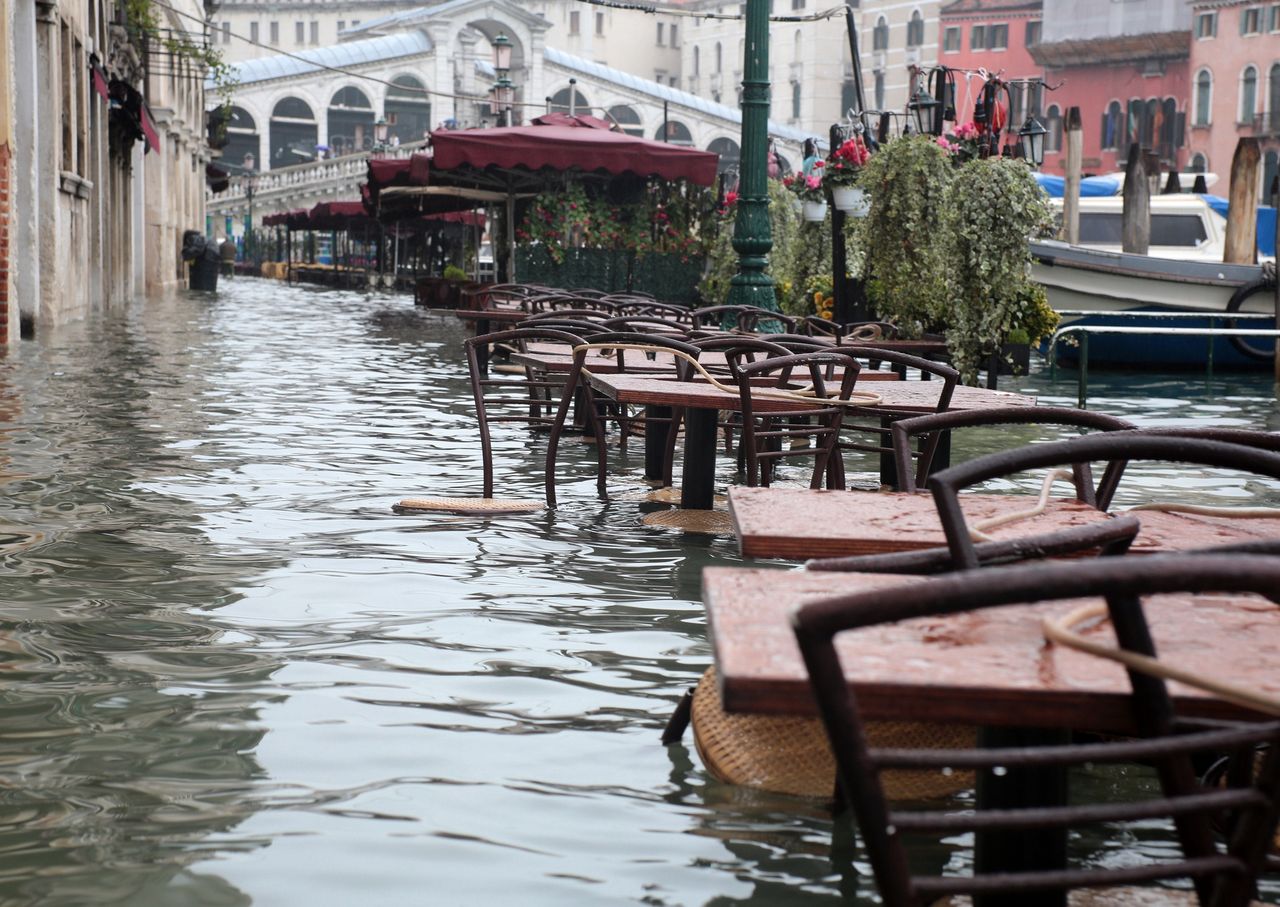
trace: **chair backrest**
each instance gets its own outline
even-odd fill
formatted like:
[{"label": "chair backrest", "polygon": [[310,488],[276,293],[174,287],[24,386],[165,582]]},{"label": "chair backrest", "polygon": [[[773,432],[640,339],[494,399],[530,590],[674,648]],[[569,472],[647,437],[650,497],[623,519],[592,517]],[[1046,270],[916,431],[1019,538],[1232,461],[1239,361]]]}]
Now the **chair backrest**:
[{"label": "chair backrest", "polygon": [[[740,365],[735,374],[739,395],[746,470],[748,485],[768,484],[771,468],[761,469],[761,463],[797,456],[816,455],[810,488],[820,488],[860,369],[860,365],[853,357],[832,348],[770,357]],[[793,391],[796,371],[806,372],[812,397]],[[811,447],[792,449],[789,441],[802,437],[808,439]],[[759,406],[766,401],[786,406],[784,411]],[[828,376],[838,371],[839,381],[829,381]]]},{"label": "chair backrest", "polygon": [[[612,353],[618,373],[628,371],[628,359],[634,362],[634,357],[647,355],[651,352],[666,351],[675,354],[675,374],[683,380],[692,376],[693,368],[689,360],[697,360],[701,352],[699,348],[678,338],[659,334],[628,331],[606,331],[587,338],[585,343],[595,347],[597,351],[605,355]],[[575,364],[588,366],[586,357],[591,350],[581,346],[575,352]],[[643,351],[633,349],[642,346]]]},{"label": "chair backrest", "polygon": [[545,494],[549,506],[555,506],[554,469],[559,440],[581,373],[581,362],[576,359],[563,377],[538,375],[527,369],[520,375],[491,375],[488,367],[490,351],[499,346],[522,348],[531,342],[553,342],[572,348],[585,343],[583,336],[562,330],[534,327],[520,327],[469,338],[464,343],[481,441],[484,498],[493,498],[494,480],[493,445],[490,426],[499,423],[518,423],[550,427],[545,467]]},{"label": "chair backrest", "polygon": [[[884,903],[890,907],[921,907],[946,894],[1003,894],[1192,877],[1200,903],[1217,907],[1245,907],[1276,828],[1280,781],[1280,721],[1190,725],[1177,720],[1163,679],[1130,672],[1132,724],[1142,739],[1018,749],[938,750],[877,749],[869,747],[856,693],[849,682],[835,638],[844,631],[916,618],[929,618],[939,634],[945,617],[980,609],[1088,597],[1103,597],[1120,647],[1140,655],[1155,656],[1140,596],[1165,593],[1252,593],[1272,596],[1280,586],[1280,559],[1247,555],[1208,555],[1192,558],[1115,558],[969,571],[925,582],[806,603],[793,614],[793,626],[837,765],[841,789],[852,807]],[[993,875],[915,877],[910,873],[906,839],[914,834],[1018,833],[1110,822],[1150,820],[1164,815],[1173,819],[1184,858],[1141,866],[1105,864],[1086,869],[1026,870]],[[1117,803],[1022,807],[969,813],[893,810],[881,784],[880,772],[897,768],[968,769],[1006,773],[1025,767],[1141,762],[1155,762],[1164,799]],[[1252,763],[1254,744],[1271,745],[1253,779],[1235,787],[1207,790],[1197,783],[1191,756],[1231,749]],[[1213,841],[1212,818],[1235,809],[1235,821],[1225,852]],[[1033,725],[1036,719],[1025,714],[1016,719]]]},{"label": "chair backrest", "polygon": [[664,317],[691,326],[693,321],[689,308],[642,298],[610,297],[611,301],[617,302],[617,310],[620,314]]},{"label": "chair backrest", "polygon": [[725,356],[725,367],[713,361],[702,361],[703,366],[710,371],[727,371],[735,383],[742,364],[759,360],[757,359],[789,355],[791,351],[785,347],[765,340],[759,337],[730,333],[717,333],[707,336],[695,336],[688,341],[704,352],[719,352]]},{"label": "chair backrest", "polygon": [[[1280,452],[1280,433],[1240,429],[1175,427],[1157,427],[1136,429],[1147,435],[1166,436],[1224,442],[1267,451]],[[1127,464],[1122,460],[1112,462],[1099,482],[1098,491],[1099,506],[1103,509],[1109,509]]]},{"label": "chair backrest", "polygon": [[572,319],[602,323],[613,317],[611,313],[603,310],[590,308],[560,308],[558,309],[547,309],[531,314],[520,323],[525,324],[535,324],[543,321]]},{"label": "chair backrest", "polygon": [[[1092,411],[1063,407],[1019,406],[936,413],[897,421],[890,427],[898,478],[898,489],[914,493],[928,475],[938,444],[938,433],[963,428],[1011,424],[1048,424],[1074,426],[1104,431],[1134,429],[1133,424],[1120,418]],[[911,438],[930,433],[921,452],[914,473],[910,468],[912,457],[910,445]],[[1094,503],[1093,488],[1087,486],[1087,495],[1080,498],[1088,503]],[[1085,487],[1078,482],[1078,490]]]},{"label": "chair backrest", "polygon": [[642,333],[657,333],[685,337],[690,327],[689,322],[682,322],[656,315],[622,315],[608,318],[604,323],[612,331],[628,331]]},{"label": "chair backrest", "polygon": [[960,504],[960,491],[977,483],[1026,470],[1107,461],[1108,465],[1098,485],[1096,495],[1097,507],[1108,510],[1124,466],[1132,460],[1150,460],[1196,464],[1250,472],[1280,480],[1280,454],[1221,441],[1153,434],[1141,431],[1111,431],[1063,441],[1025,446],[983,456],[935,473],[926,481],[934,498],[956,569],[966,569],[978,566],[979,558]]}]

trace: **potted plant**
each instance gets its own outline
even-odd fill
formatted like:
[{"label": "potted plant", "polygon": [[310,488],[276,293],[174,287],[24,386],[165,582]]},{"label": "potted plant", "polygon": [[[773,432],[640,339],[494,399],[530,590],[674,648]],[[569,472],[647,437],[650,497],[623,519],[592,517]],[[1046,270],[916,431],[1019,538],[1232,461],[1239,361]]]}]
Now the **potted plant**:
[{"label": "potted plant", "polygon": [[947,191],[942,234],[949,278],[950,302],[947,320],[947,342],[952,361],[966,383],[974,383],[979,369],[989,364],[992,356],[1010,357],[1009,343],[1033,345],[1054,330],[1058,318],[1048,305],[1043,289],[1030,279],[1031,259],[1027,238],[1043,233],[1052,226],[1049,206],[1025,161],[995,157],[971,159],[959,168]]},{"label": "potted plant", "polygon": [[859,218],[865,216],[869,208],[863,188],[858,185],[860,172],[871,156],[861,136],[854,136],[841,144],[834,150],[822,169],[822,182],[831,192],[833,204],[838,209]]},{"label": "potted plant", "polygon": [[[800,204],[803,219],[808,222],[822,222],[826,215],[827,205],[821,173],[811,173],[807,175],[800,171],[783,180],[784,185],[794,193]],[[817,162],[814,169],[819,169],[823,162]]]}]

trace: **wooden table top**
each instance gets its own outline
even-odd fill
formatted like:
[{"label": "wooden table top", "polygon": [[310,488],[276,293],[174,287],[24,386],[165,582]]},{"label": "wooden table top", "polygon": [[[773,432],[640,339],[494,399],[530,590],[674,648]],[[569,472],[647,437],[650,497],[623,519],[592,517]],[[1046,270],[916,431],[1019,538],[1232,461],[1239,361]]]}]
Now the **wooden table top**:
[{"label": "wooden table top", "polygon": [[[1129,684],[1124,669],[1117,664],[1045,642],[1040,625],[1045,616],[1062,616],[1082,604],[1076,600],[984,610],[860,629],[841,635],[837,643],[864,716],[874,720],[931,720],[986,725],[1069,727],[1121,732],[1129,730]],[[805,716],[815,712],[804,665],[789,622],[791,611],[804,602],[831,595],[937,580],[915,576],[710,567],[703,571],[703,591],[724,707],[731,712]],[[1154,596],[1144,602],[1158,653],[1169,663],[1249,688],[1280,694],[1280,607],[1255,596]],[[1258,717],[1197,690],[1169,684],[1180,714],[1207,717]],[[1109,624],[1084,633],[1114,645]]]},{"label": "wooden table top", "polygon": [[[511,362],[555,373],[567,373],[574,357],[563,348],[549,344],[533,343],[526,351],[510,353],[509,357]],[[675,356],[669,353],[657,352],[651,360],[644,353],[628,351],[625,362],[627,371],[649,374],[675,373]],[[617,356],[603,356],[591,354],[586,358],[585,367],[590,372],[606,374],[618,374]],[[714,369],[727,369],[727,360],[724,352],[713,350],[704,352],[698,359],[706,367]],[[858,375],[858,382],[899,380],[898,374],[892,371],[863,369]],[[807,380],[802,371],[795,371],[797,379]],[[837,377],[829,380],[838,381],[841,370],[836,370]],[[694,380],[706,380],[696,375]],[[772,380],[762,376],[761,381]]]},{"label": "wooden table top", "polygon": [[[722,391],[711,385],[658,377],[629,374],[593,374],[587,377],[594,389],[619,402],[640,405],[677,406],[712,409],[736,410],[740,407],[737,395]],[[943,385],[942,381],[898,381],[877,384],[873,392],[882,396],[882,402],[865,410],[879,410],[891,414],[934,413]],[[1036,397],[974,387],[956,386],[949,409],[958,410],[1004,406],[1035,406]],[[797,400],[761,398],[753,403],[761,411],[783,411],[796,408]]]},{"label": "wooden table top", "polygon": [[[947,544],[932,496],[926,493],[903,493],[733,486],[728,491],[730,512],[744,557],[809,558],[852,556],[941,547]],[[1107,514],[1072,499],[1050,499],[1043,513],[988,531],[996,541],[1054,532],[1113,518]],[[963,494],[963,507],[971,525],[991,517],[1028,510],[1037,503],[1032,496],[1009,494]]]}]

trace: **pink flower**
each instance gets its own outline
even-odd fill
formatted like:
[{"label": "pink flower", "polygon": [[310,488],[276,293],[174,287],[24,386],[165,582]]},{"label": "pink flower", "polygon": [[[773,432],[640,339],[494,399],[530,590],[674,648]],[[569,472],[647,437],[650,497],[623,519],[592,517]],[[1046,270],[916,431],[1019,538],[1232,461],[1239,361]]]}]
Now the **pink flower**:
[{"label": "pink flower", "polygon": [[825,161],[821,160],[816,160],[813,165],[814,168],[819,168],[825,166]]},{"label": "pink flower", "polygon": [[954,129],[954,134],[956,138],[964,141],[977,139],[979,136],[979,132],[978,128],[974,122],[970,121],[959,125]]},{"label": "pink flower", "polygon": [[954,154],[960,150],[960,146],[958,144],[951,142],[945,137],[939,136],[936,140],[938,145],[946,152],[950,154]]},{"label": "pink flower", "polygon": [[736,191],[730,190],[724,194],[724,205],[727,207],[736,203],[740,195]]},{"label": "pink flower", "polygon": [[805,178],[805,184],[808,189],[814,189],[812,190],[820,189],[822,184],[821,177],[817,175],[811,175]]}]

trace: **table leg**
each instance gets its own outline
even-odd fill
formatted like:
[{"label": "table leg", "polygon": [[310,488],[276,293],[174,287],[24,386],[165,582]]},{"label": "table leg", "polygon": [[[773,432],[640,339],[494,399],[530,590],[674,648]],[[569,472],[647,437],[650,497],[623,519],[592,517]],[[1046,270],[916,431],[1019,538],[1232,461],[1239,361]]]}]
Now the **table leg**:
[{"label": "table leg", "polygon": [[660,480],[664,478],[664,471],[668,433],[658,429],[664,425],[669,431],[673,408],[664,406],[647,406],[645,410],[645,478]]},{"label": "table leg", "polygon": [[709,510],[713,508],[714,494],[714,479],[717,433],[717,410],[711,409],[690,408],[685,411],[685,439],[684,464],[682,480],[682,508],[695,509]]},{"label": "table leg", "polygon": [[[1015,872],[1066,868],[1067,832],[1065,828],[977,833],[975,844],[975,870],[979,873]],[[1067,802],[1067,770],[1063,767],[1022,767],[999,773],[990,770],[978,773],[977,788],[978,809],[1026,808],[1032,806],[1065,806]],[[1062,729],[984,728],[979,731],[979,744],[984,748],[1002,748],[1070,744],[1070,732]],[[973,897],[974,907],[1066,907],[1066,892],[1053,892],[1021,892],[1013,895],[990,894]]]}]

